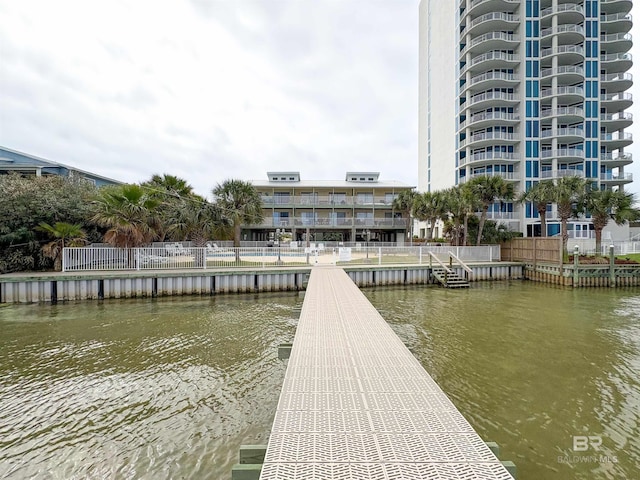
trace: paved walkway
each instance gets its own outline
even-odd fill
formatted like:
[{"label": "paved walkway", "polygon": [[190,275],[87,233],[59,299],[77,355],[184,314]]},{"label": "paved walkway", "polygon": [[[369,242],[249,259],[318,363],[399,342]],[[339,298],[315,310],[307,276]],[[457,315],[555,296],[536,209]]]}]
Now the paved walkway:
[{"label": "paved walkway", "polygon": [[262,470],[260,480],[361,479],[439,479],[513,479],[451,402],[341,268],[318,266],[312,270]]}]

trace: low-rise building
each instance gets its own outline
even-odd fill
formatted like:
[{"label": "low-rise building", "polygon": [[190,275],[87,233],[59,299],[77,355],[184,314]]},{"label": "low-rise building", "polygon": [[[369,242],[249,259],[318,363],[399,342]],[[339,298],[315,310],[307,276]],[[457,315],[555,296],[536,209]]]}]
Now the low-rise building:
[{"label": "low-rise building", "polygon": [[98,186],[112,185],[116,185],[124,183],[115,180],[85,171],[70,166],[55,162],[0,146],[0,175],[14,172],[23,175],[30,175],[41,176],[45,175],[74,176],[78,176],[86,179],[94,183]]},{"label": "low-rise building", "polygon": [[264,220],[260,225],[247,226],[244,235],[246,240],[267,241],[277,239],[283,232],[294,241],[302,242],[307,240],[318,241],[357,242],[362,241],[404,243],[409,229],[409,219],[401,212],[394,210],[393,202],[400,192],[415,188],[397,181],[380,181],[378,172],[347,172],[344,180],[302,180],[299,172],[267,172],[268,179],[250,181],[262,197]]}]

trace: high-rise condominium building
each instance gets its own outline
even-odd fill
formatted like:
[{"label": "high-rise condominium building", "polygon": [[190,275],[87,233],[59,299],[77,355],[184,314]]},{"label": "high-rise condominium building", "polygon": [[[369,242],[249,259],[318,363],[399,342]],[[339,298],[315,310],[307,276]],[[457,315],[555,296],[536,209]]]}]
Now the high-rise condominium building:
[{"label": "high-rise condominium building", "polygon": [[[631,69],[631,0],[422,0],[420,6],[419,189],[432,191],[464,183],[479,175],[499,175],[513,183],[519,193],[540,181],[574,175],[589,179],[601,189],[623,189],[633,178],[624,170],[633,160],[625,150],[632,144],[632,135],[626,131],[632,125],[630,88],[632,84]],[[539,235],[540,224],[534,205],[511,203],[492,206],[489,217],[509,223],[512,228],[528,236]],[[589,237],[589,220],[571,222],[573,237]],[[555,209],[551,209],[547,234],[552,235],[559,232]]]}]

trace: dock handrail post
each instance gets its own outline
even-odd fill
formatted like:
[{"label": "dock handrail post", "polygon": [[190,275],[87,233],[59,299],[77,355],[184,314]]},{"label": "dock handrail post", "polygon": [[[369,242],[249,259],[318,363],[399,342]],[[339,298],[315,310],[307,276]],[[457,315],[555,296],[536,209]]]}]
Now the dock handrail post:
[{"label": "dock handrail post", "polygon": [[575,287],[579,286],[579,272],[578,268],[579,264],[579,247],[577,244],[574,248],[573,269],[573,287]]},{"label": "dock handrail post", "polygon": [[136,270],[140,271],[140,255],[139,248],[135,248],[135,254],[136,266]]},{"label": "dock handrail post", "polygon": [[610,287],[614,287],[616,286],[615,265],[615,248],[614,244],[609,246],[610,264],[610,272],[609,270],[610,278]]},{"label": "dock handrail post", "polygon": [[262,253],[262,265],[263,269],[266,268],[266,256],[267,252],[266,251],[266,247],[262,247],[263,252]]},{"label": "dock handrail post", "polygon": [[422,264],[422,248],[420,245],[419,250],[419,264]]},{"label": "dock handrail post", "polygon": [[382,263],[382,247],[379,247],[379,249],[378,256],[379,260],[378,264],[381,265]]}]

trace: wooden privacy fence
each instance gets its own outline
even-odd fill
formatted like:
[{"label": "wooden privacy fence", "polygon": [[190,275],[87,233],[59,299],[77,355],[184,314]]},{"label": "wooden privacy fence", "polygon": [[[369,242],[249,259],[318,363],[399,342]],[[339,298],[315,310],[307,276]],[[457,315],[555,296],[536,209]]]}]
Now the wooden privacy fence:
[{"label": "wooden privacy fence", "polygon": [[563,259],[563,249],[562,238],[558,237],[547,238],[543,237],[529,237],[525,238],[516,238],[512,239],[508,242],[501,244],[501,261],[510,261],[531,263],[535,266],[538,262],[551,263],[562,265]]}]

